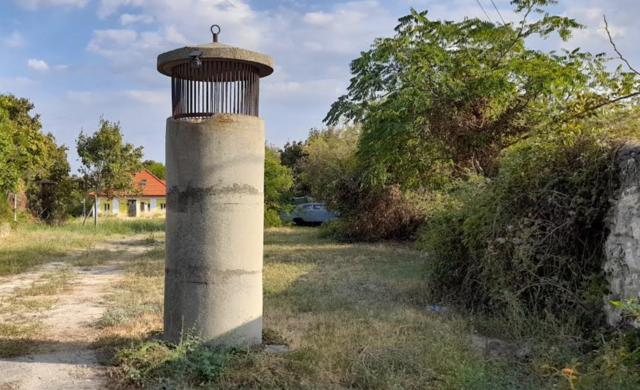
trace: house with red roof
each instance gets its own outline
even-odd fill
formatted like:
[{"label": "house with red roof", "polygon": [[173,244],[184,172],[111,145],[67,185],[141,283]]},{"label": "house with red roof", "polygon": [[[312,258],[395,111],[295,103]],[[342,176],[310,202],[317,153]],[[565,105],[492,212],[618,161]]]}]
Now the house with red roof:
[{"label": "house with red roof", "polygon": [[164,213],[166,209],[166,181],[160,179],[151,173],[149,170],[145,169],[134,176],[136,191],[129,195],[123,194],[110,199],[104,196],[99,196],[97,200],[98,204],[98,216],[104,216],[138,217],[157,213]]}]

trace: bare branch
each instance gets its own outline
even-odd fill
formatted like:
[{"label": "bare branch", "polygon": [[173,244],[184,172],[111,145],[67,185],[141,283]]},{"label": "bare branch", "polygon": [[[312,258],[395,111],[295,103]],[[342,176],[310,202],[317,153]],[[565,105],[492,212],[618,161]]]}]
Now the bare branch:
[{"label": "bare branch", "polygon": [[630,70],[640,76],[640,72],[639,72],[635,69],[633,67],[630,63],[621,53],[618,49],[612,37],[612,35],[609,29],[608,21],[607,20],[606,15],[603,15],[605,25],[605,29],[607,33],[610,43],[612,46],[614,50],[618,55],[621,60],[626,63],[627,66]]}]

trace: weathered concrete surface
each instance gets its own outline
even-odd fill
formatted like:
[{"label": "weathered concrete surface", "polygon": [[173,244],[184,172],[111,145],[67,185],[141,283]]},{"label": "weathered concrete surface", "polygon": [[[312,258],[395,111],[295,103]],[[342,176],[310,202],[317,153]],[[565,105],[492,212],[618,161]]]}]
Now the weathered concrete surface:
[{"label": "weathered concrete surface", "polygon": [[[623,148],[618,155],[618,161],[620,172],[620,188],[613,201],[609,218],[609,225],[610,233],[605,246],[607,260],[604,266],[610,286],[610,294],[605,297],[605,308],[608,323],[612,326],[620,325],[622,319],[620,310],[613,306],[608,302],[640,298],[640,145],[634,145]],[[635,327],[640,325],[634,322]]]},{"label": "weathered concrete surface", "polygon": [[208,59],[225,60],[229,60],[236,62],[251,64],[257,68],[260,77],[265,77],[273,73],[274,67],[274,61],[270,56],[260,53],[219,43],[218,42],[199,45],[190,45],[161,54],[158,58],[157,67],[159,72],[168,76],[172,76],[171,70],[178,64],[191,61],[193,57],[191,56],[194,51],[201,51],[200,58],[204,60]]},{"label": "weathered concrete surface", "polygon": [[264,127],[262,119],[251,116],[219,114],[207,119],[190,121],[168,119],[166,138],[167,190],[165,306],[164,321],[164,337],[169,340],[178,340],[183,332],[193,332],[209,342],[220,344],[260,344],[262,328],[262,286],[264,179]]}]

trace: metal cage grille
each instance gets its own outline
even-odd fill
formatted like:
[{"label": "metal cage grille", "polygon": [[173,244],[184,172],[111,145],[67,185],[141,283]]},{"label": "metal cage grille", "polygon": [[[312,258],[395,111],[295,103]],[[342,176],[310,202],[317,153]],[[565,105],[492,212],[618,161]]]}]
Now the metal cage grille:
[{"label": "metal cage grille", "polygon": [[172,69],[172,98],[173,118],[178,119],[208,117],[220,113],[259,116],[259,70],[254,66],[239,62],[220,60],[205,60],[194,66],[194,61],[178,65]]}]

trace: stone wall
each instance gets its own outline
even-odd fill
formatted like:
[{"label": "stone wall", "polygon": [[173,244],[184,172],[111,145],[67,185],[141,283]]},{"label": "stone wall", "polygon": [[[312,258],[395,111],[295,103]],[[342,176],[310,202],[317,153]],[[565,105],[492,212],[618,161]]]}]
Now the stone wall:
[{"label": "stone wall", "polygon": [[[605,246],[607,260],[604,266],[610,286],[610,294],[605,297],[605,309],[607,316],[607,322],[612,326],[617,326],[622,323],[621,311],[608,302],[613,301],[621,301],[627,299],[640,299],[640,145],[625,146],[619,153],[617,161],[620,171],[620,187],[612,203],[609,218],[609,225],[610,233]],[[635,320],[633,326],[640,326]]]}]

